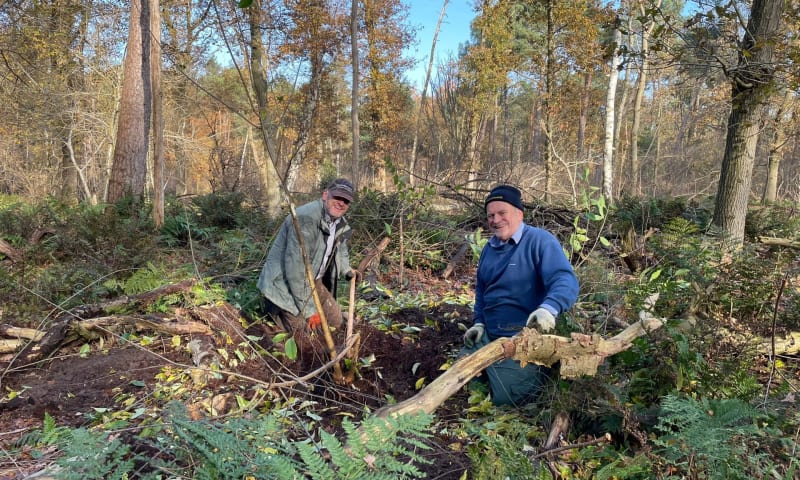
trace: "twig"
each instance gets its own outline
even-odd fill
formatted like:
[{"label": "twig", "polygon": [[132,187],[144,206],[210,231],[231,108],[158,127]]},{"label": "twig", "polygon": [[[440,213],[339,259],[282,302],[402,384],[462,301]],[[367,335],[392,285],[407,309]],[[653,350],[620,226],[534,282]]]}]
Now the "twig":
[{"label": "twig", "polygon": [[562,452],[563,451],[574,449],[581,448],[592,445],[611,441],[611,437],[610,433],[606,433],[603,437],[598,438],[584,442],[579,443],[560,447],[552,449],[530,456],[530,460],[535,460],[539,458]]},{"label": "twig", "polygon": [[780,302],[786,285],[788,280],[788,271],[784,276],[779,287],[774,304],[773,316],[771,325],[770,346],[770,351],[769,355],[770,359],[771,367],[765,391],[764,402],[766,403],[768,398],[771,384],[777,367],[775,362],[776,354],[775,342],[776,343],[775,337],[777,318]]}]

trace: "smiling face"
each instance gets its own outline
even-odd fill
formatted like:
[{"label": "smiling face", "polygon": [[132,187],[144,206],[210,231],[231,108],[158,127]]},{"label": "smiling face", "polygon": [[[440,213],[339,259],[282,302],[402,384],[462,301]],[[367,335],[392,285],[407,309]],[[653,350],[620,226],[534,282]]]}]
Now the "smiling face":
[{"label": "smiling face", "polygon": [[523,220],[523,211],[504,201],[492,201],[486,205],[487,220],[490,228],[495,236],[502,241],[507,241],[516,232]]},{"label": "smiling face", "polygon": [[329,191],[325,190],[322,194],[323,203],[326,211],[331,218],[340,218],[346,213],[349,208],[350,204],[349,200],[339,196],[331,195]]}]

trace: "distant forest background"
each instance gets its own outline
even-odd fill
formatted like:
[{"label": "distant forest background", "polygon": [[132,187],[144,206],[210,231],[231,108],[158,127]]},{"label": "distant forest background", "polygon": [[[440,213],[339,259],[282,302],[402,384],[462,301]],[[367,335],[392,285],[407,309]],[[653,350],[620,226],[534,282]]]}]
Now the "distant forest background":
[{"label": "distant forest background", "polygon": [[[624,196],[716,198],[715,224],[738,239],[748,202],[800,201],[800,149],[797,114],[800,5],[780,0],[676,2],[672,0],[626,0],[619,2],[556,0],[476,1],[471,40],[445,63],[404,57],[404,47],[416,41],[407,6],[398,0],[176,1],[169,0],[95,1],[3,1],[0,21],[0,192],[32,199],[54,196],[67,201],[110,203],[129,195],[153,202],[156,224],[162,223],[164,197],[239,191],[276,214],[293,192],[311,192],[333,176],[349,176],[358,187],[390,192],[402,185],[424,184],[470,195],[501,181],[519,184],[528,199],[574,206],[589,190],[600,190],[609,204]],[[423,91],[412,88],[406,76],[416,62],[429,64]],[[450,7],[444,0],[440,23]]]}]

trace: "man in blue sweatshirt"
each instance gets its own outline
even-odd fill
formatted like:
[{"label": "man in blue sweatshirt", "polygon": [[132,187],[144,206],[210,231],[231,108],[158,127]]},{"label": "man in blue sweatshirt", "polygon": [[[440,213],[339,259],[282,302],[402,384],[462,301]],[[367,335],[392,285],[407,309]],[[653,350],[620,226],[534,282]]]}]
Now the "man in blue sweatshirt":
[{"label": "man in blue sweatshirt", "polygon": [[[464,334],[465,353],[471,353],[500,337],[511,337],[526,327],[535,328],[543,334],[554,330],[557,316],[571,308],[576,301],[579,290],[577,278],[557,238],[548,231],[525,224],[523,220],[524,212],[520,191],[511,185],[499,185],[492,189],[484,201],[488,224],[493,234],[482,250],[478,264],[475,294],[474,325]],[[497,405],[521,405],[535,399],[547,379],[547,368],[529,363],[524,369],[514,359],[504,359],[485,369],[493,403]]]}]

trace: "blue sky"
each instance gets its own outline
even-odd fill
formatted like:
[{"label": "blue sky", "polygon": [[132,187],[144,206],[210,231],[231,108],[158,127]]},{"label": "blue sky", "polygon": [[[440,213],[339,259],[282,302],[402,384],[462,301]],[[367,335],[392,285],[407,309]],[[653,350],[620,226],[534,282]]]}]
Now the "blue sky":
[{"label": "blue sky", "polygon": [[[407,74],[409,80],[421,90],[428,64],[431,44],[444,0],[405,0],[409,7],[409,22],[412,26],[420,28],[417,32],[417,45],[409,47],[406,51],[407,55],[417,60],[417,65],[415,69]],[[470,23],[474,16],[473,6],[475,0],[448,0],[445,17],[442,23],[437,39],[434,68],[439,61],[458,54],[458,44],[466,42],[470,39]]]}]

